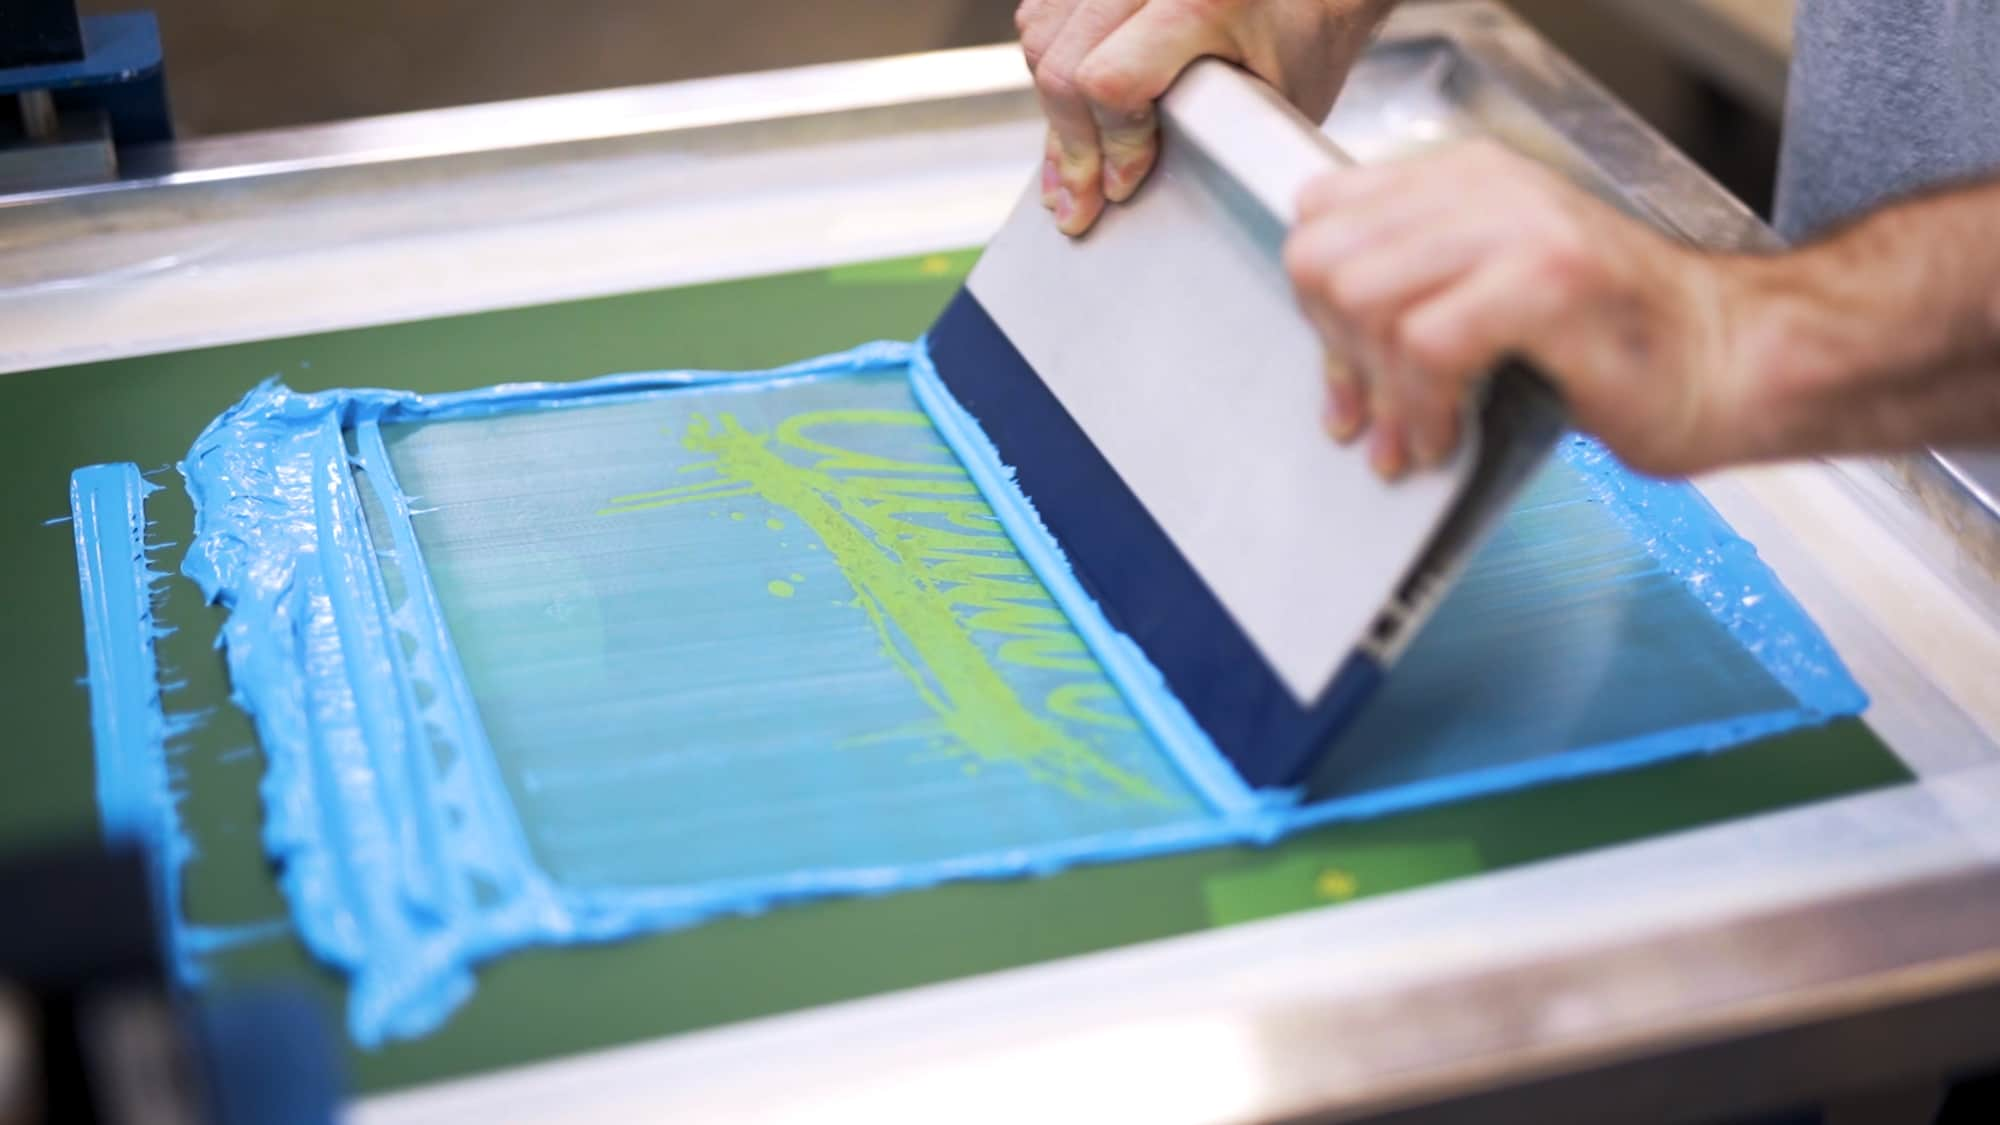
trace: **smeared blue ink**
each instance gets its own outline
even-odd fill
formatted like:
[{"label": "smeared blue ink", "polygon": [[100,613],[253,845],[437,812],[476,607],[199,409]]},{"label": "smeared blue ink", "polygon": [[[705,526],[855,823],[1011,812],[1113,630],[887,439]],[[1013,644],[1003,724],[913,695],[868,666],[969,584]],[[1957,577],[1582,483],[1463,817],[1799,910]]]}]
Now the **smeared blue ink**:
[{"label": "smeared blue ink", "polygon": [[293,922],[288,916],[252,922],[230,925],[184,925],[181,930],[181,946],[191,957],[198,958],[226,952],[247,946],[285,938],[293,932]]},{"label": "smeared blue ink", "polygon": [[[198,519],[184,571],[231,611],[223,632],[236,702],[252,714],[267,757],[265,839],[305,944],[352,975],[350,1030],[363,1045],[430,1031],[472,992],[474,964],[523,946],[615,939],[810,898],[912,889],[958,879],[1011,877],[1235,842],[1265,842],[1310,824],[1368,816],[1717,748],[1860,709],[1865,701],[1818,632],[1741,540],[1686,486],[1638,480],[1587,444],[1567,445],[1557,467],[1643,541],[1643,556],[1699,601],[1701,619],[1715,624],[1784,690],[1785,705],[1574,746],[1519,761],[1459,762],[1448,775],[1395,778],[1368,790],[1256,791],[1244,786],[1135,645],[1111,626],[1081,587],[978,427],[941,388],[920,346],[880,343],[770,372],[633,374],[570,384],[522,384],[434,397],[380,389],[299,394],[269,381],[206,428],[181,466]],[[1027,563],[1198,802],[1158,823],[906,862],[775,866],[752,875],[659,885],[567,886],[540,865],[492,749],[411,520],[416,513],[399,485],[380,427],[644,401],[701,387],[749,394],[811,381],[904,374],[912,391]],[[139,724],[135,750],[117,752],[111,768],[140,777],[164,756]],[[164,787],[139,794],[171,803]]]},{"label": "smeared blue ink", "polygon": [[[82,608],[98,807],[105,840],[142,848],[152,877],[156,914],[169,920],[178,916],[181,871],[193,848],[179,818],[178,795],[170,769],[169,744],[201,719],[198,714],[166,715],[153,642],[168,632],[154,623],[155,586],[166,575],[149,565],[144,498],[160,487],[144,480],[135,464],[117,463],[78,468],[71,476],[72,523]],[[165,946],[169,963],[184,981],[195,973],[176,926],[168,925]]]},{"label": "smeared blue ink", "polygon": [[110,840],[151,845],[155,838],[161,795],[168,792],[164,749],[166,730],[155,661],[151,586],[160,575],[148,565],[145,546],[144,497],[159,487],[143,480],[134,464],[88,466],[72,474],[70,492],[83,616],[93,738],[97,756],[97,797],[104,833]]}]

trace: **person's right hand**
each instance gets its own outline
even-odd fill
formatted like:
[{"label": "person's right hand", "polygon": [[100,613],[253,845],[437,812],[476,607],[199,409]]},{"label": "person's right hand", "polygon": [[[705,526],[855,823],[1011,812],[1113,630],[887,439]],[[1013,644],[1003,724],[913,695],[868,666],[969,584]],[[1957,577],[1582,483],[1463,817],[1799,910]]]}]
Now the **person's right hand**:
[{"label": "person's right hand", "polygon": [[1151,168],[1158,152],[1154,104],[1188,63],[1208,55],[1241,65],[1272,85],[1315,121],[1326,116],[1353,62],[1395,0],[1024,0],[1015,15],[1026,57],[1050,125],[1041,180],[1042,198],[1063,231],[1074,236],[1090,229],[1106,204],[1129,198]]}]

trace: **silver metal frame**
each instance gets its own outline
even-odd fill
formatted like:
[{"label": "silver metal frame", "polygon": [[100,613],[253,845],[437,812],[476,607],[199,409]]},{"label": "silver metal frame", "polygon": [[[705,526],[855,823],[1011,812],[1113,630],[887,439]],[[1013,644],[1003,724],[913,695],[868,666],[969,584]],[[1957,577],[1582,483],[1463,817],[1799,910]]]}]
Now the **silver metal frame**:
[{"label": "silver metal frame", "polygon": [[[412,1089],[358,1102],[354,1121],[880,1118],[1346,1119],[1385,1114],[1430,1120],[1674,1120],[1991,1058],[2000,1048],[1987,1019],[2000,970],[2000,594],[1948,501],[1921,498],[1899,464],[1851,463],[1753,468],[1698,482],[1814,614],[1876,700],[1869,721],[1921,776],[1893,788],[1353,904]],[[0,370],[762,270],[970,242],[996,227],[1030,169],[1040,136],[1033,100],[1012,48],[1001,47],[382,119],[189,146],[148,156],[138,179],[0,202]],[[1746,251],[1775,245],[1758,221],[1498,6],[1453,2],[1403,9],[1380,49],[1444,41],[1532,113],[1491,106],[1495,129],[1623,187],[1628,205],[1699,244]],[[1366,159],[1371,138],[1337,111],[1329,132]],[[340,304],[341,293],[372,280],[375,302]],[[619,248],[606,260],[574,264],[577,246]],[[424,274],[442,256],[463,263],[456,273]],[[1856,1050],[1852,1020],[1875,1030]],[[297,305],[335,309],[301,321]]]}]

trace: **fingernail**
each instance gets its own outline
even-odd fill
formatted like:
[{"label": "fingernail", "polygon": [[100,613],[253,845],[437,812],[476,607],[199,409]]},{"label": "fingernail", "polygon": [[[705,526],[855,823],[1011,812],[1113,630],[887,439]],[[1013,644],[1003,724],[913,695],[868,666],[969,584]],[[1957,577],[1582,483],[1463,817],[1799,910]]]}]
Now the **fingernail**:
[{"label": "fingernail", "polygon": [[1412,448],[1418,465],[1425,468],[1435,467],[1441,462],[1442,456],[1432,436],[1425,430],[1420,428],[1412,433]]},{"label": "fingernail", "polygon": [[1054,206],[1060,184],[1060,179],[1057,164],[1053,158],[1045,158],[1041,173],[1040,188],[1043,203],[1046,208]]},{"label": "fingernail", "polygon": [[1389,425],[1378,425],[1374,436],[1370,443],[1369,456],[1371,468],[1384,480],[1394,480],[1401,474],[1403,467],[1401,450],[1396,429]]},{"label": "fingernail", "polygon": [[1326,429],[1335,440],[1343,444],[1351,442],[1356,435],[1359,423],[1358,412],[1353,404],[1336,391],[1327,397],[1323,420]]},{"label": "fingernail", "polygon": [[1074,193],[1067,187],[1061,187],[1058,193],[1055,209],[1056,217],[1059,223],[1068,224],[1074,216],[1076,207]]}]

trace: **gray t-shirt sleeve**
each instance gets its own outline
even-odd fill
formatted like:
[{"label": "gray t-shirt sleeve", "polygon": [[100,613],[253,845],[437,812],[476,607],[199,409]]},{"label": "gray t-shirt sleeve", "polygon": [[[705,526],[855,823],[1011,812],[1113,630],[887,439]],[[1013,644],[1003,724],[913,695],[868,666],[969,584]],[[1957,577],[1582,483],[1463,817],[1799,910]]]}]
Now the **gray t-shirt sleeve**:
[{"label": "gray t-shirt sleeve", "polygon": [[1787,239],[1803,239],[1891,200],[1928,187],[1978,178],[2000,170],[2000,0],[1800,0],[1776,205],[1777,228]]}]

